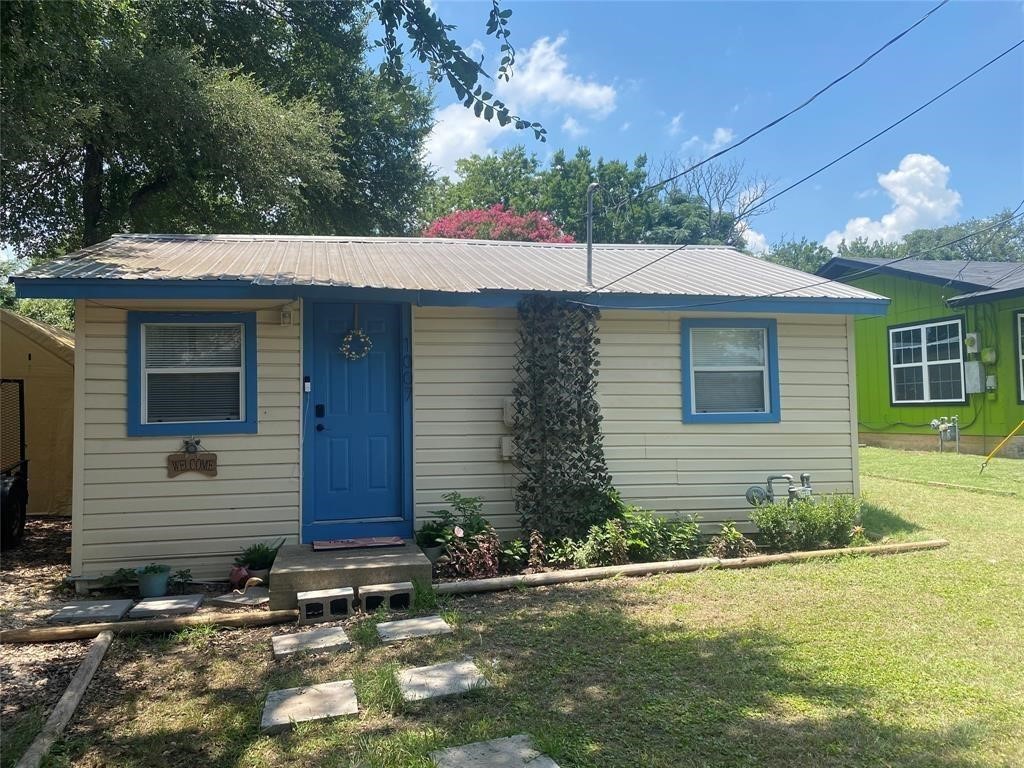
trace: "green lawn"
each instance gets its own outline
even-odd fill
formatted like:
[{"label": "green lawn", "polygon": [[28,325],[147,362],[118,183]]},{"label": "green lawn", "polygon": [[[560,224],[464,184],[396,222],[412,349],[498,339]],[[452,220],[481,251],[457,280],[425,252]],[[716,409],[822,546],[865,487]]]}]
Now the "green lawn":
[{"label": "green lawn", "polygon": [[860,468],[863,475],[937,483],[951,484],[996,491],[1003,493],[1015,493],[1024,498],[1024,469],[1021,461],[995,460],[991,461],[983,472],[979,472],[985,457],[974,455],[948,453],[940,457],[934,452],[898,451],[869,447],[860,449]]},{"label": "green lawn", "polygon": [[[751,570],[626,579],[472,597],[447,606],[458,629],[454,637],[274,664],[266,640],[273,630],[194,633],[176,640],[118,638],[54,763],[88,766],[426,766],[430,749],[526,732],[562,766],[873,766],[941,767],[1024,766],[1024,507],[1020,499],[867,477],[862,492],[871,505],[864,524],[871,533],[890,539],[946,537],[952,545],[942,550],[879,558],[848,558]],[[290,735],[261,738],[256,730],[264,695],[273,688],[355,677],[365,711],[358,718],[302,727]],[[462,657],[473,656],[493,686],[461,699],[403,707],[396,702],[389,670]],[[978,459],[867,449],[862,466],[925,480],[965,482]],[[986,470],[986,480],[1024,481],[1024,463],[1002,460]]]}]

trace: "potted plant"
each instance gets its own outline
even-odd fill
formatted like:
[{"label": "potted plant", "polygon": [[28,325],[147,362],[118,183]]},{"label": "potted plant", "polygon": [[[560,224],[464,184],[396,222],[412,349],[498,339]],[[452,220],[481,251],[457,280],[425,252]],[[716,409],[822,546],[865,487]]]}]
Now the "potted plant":
[{"label": "potted plant", "polygon": [[450,531],[442,521],[436,520],[424,523],[416,534],[416,542],[428,559],[433,563],[443,554],[446,545],[450,536]]},{"label": "potted plant", "polygon": [[135,569],[138,582],[138,591],[141,598],[164,597],[167,593],[171,567],[164,564],[151,563],[145,566],[141,566]]},{"label": "potted plant", "polygon": [[275,545],[269,545],[263,542],[251,545],[243,550],[241,554],[235,558],[235,566],[246,570],[247,574],[246,578],[261,578],[265,584],[268,583],[270,569],[280,548],[284,542],[283,538]]}]

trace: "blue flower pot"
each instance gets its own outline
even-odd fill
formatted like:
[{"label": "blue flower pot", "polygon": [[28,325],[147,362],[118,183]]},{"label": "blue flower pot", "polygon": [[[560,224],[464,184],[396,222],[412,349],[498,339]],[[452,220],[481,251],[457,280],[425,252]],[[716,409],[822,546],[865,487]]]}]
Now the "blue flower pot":
[{"label": "blue flower pot", "polygon": [[162,597],[166,595],[168,590],[168,584],[170,573],[170,566],[161,566],[161,571],[155,572],[143,573],[143,568],[136,568],[135,571],[137,575],[139,596],[143,598]]}]

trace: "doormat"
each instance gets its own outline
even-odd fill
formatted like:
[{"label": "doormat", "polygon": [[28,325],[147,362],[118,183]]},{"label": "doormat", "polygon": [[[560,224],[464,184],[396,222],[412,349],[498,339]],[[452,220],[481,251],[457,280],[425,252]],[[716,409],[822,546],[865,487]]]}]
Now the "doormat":
[{"label": "doormat", "polygon": [[404,546],[405,542],[401,537],[394,536],[392,537],[369,537],[345,539],[319,540],[313,541],[312,546],[313,551],[322,551],[367,548],[390,547]]}]

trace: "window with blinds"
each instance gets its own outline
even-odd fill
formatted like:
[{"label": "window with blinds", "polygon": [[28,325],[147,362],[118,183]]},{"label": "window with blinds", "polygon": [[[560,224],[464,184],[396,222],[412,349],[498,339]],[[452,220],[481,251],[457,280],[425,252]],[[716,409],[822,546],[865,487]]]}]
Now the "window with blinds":
[{"label": "window with blinds", "polygon": [[773,319],[683,318],[681,322],[683,422],[692,423],[777,423],[781,421],[777,321]]},{"label": "window with blinds", "polygon": [[690,333],[690,369],[692,396],[692,413],[699,414],[766,413],[769,409],[767,331],[763,328],[735,328],[714,327],[710,328],[691,328]]},{"label": "window with blinds", "polygon": [[891,395],[893,404],[913,404],[947,402],[965,402],[961,319],[935,322],[889,328]]},{"label": "window with blinds", "polygon": [[245,417],[245,326],[240,323],[146,323],[141,326],[142,423],[147,424],[244,421]]}]

